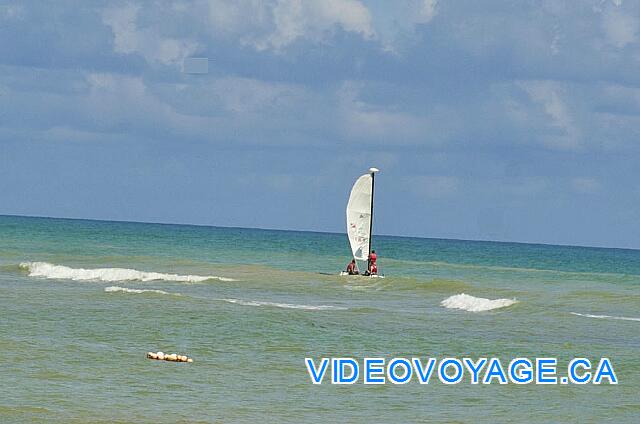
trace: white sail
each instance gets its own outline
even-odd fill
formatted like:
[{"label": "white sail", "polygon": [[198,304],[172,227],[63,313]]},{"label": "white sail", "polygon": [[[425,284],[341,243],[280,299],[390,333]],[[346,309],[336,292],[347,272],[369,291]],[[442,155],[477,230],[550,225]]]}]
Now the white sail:
[{"label": "white sail", "polygon": [[347,223],[347,232],[353,255],[356,260],[367,261],[369,253],[370,227],[371,223],[372,181],[372,174],[365,174],[358,178],[351,191],[346,211]]}]

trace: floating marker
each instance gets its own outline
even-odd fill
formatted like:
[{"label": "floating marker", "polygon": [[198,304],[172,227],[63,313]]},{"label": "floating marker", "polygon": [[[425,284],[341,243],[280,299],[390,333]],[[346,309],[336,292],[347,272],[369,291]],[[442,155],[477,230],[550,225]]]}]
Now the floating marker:
[{"label": "floating marker", "polygon": [[193,363],[193,359],[185,355],[179,355],[175,353],[171,354],[165,354],[160,351],[156,353],[152,352],[147,352],[146,357],[149,359],[159,360],[163,360],[173,362],[184,362]]}]

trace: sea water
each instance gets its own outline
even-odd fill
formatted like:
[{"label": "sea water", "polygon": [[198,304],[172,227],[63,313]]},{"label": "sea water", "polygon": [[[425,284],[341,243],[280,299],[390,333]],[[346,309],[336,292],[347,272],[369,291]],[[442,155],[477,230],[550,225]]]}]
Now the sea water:
[{"label": "sea water", "polygon": [[[0,422],[84,423],[89,422],[451,422],[639,422],[640,403],[640,251],[629,250],[376,236],[373,241],[385,279],[337,276],[350,259],[346,235],[340,234],[0,216],[0,383]],[[576,357],[611,358],[619,385],[482,385],[460,384],[312,385],[304,358],[345,357],[359,358],[496,357],[507,361],[516,357],[556,357],[561,363]],[[189,354],[196,362],[184,364],[147,360],[146,351]]]}]

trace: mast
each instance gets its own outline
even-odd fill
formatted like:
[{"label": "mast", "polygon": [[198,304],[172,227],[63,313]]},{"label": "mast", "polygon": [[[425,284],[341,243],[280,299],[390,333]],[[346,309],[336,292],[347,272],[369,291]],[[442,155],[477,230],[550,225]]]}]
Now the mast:
[{"label": "mast", "polygon": [[[372,248],[372,237],[373,217],[374,197],[374,193],[375,173],[380,171],[376,168],[372,166],[369,170],[372,178],[371,183],[371,194],[370,217],[369,240],[369,250],[367,258],[370,256]],[[370,269],[370,259],[367,259],[367,264],[368,264],[367,268]]]}]

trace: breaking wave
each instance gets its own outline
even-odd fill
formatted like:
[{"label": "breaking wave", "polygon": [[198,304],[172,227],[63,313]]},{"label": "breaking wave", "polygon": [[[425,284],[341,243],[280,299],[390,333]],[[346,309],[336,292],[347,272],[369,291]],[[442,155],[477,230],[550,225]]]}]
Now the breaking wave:
[{"label": "breaking wave", "polygon": [[290,309],[313,310],[345,310],[349,308],[347,308],[328,305],[312,305],[294,304],[280,303],[274,302],[245,300],[235,299],[230,298],[228,299],[219,299],[221,300],[230,303],[242,305],[247,306],[255,306],[259,307],[263,306],[267,306]]},{"label": "breaking wave", "polygon": [[640,322],[640,318],[628,317],[623,317],[604,315],[583,314],[575,312],[571,312],[571,314],[579,316],[592,318],[601,319],[610,319],[619,320],[632,321],[636,321]]},{"label": "breaking wave", "polygon": [[479,298],[462,293],[460,294],[451,296],[441,302],[441,306],[451,309],[458,309],[473,312],[479,312],[492,310],[510,306],[518,302],[516,299],[494,299],[494,300],[483,298]]},{"label": "breaking wave", "polygon": [[20,268],[29,272],[28,276],[35,277],[42,277],[50,279],[68,279],[76,281],[102,281],[107,282],[130,281],[155,281],[159,280],[170,281],[195,283],[209,280],[234,281],[233,279],[229,278],[214,276],[183,275],[153,272],[140,271],[132,269],[120,268],[99,268],[93,269],[73,268],[61,265],[57,265],[44,262],[25,262],[20,264]]},{"label": "breaking wave", "polygon": [[172,293],[161,290],[155,289],[134,289],[116,286],[105,287],[104,291],[110,293],[118,292],[139,294],[146,293],[151,293],[167,295],[171,295],[180,296],[180,293]]}]

